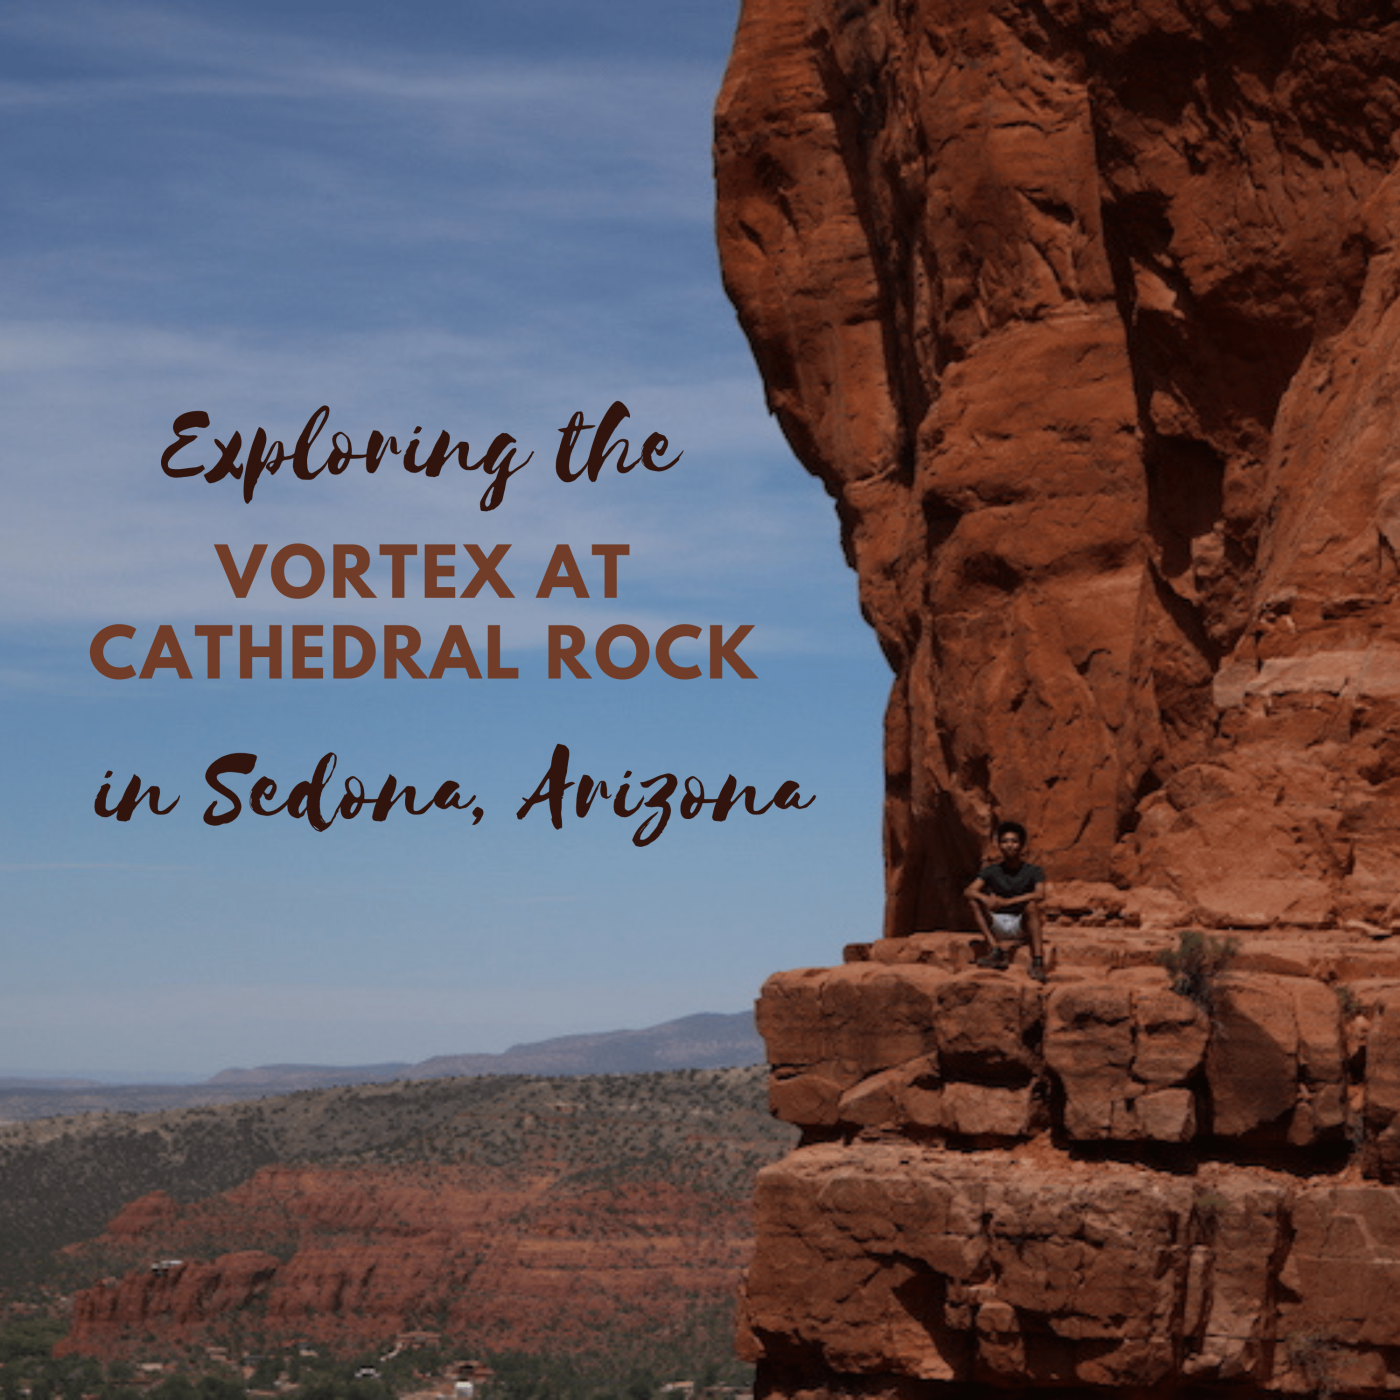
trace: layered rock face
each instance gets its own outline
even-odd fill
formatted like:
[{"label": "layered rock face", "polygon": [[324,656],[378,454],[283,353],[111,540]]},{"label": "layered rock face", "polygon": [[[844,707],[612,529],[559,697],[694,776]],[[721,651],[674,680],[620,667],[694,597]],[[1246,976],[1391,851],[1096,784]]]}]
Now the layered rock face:
[{"label": "layered rock face", "polygon": [[1400,833],[1400,620],[1394,607],[1400,534],[1400,185],[1391,174],[1400,124],[1400,23],[1380,0],[746,0],[716,122],[722,268],[789,442],[835,497],[864,609],[896,674],[886,722],[888,935],[964,924],[960,898],[992,820],[1024,820],[1052,877],[1160,889],[1194,920],[1220,926],[1325,926],[1347,918],[1400,926],[1391,852]]},{"label": "layered rock face", "polygon": [[[773,977],[760,1003],[776,1114],[804,1128],[803,1145],[759,1178],[758,1241],[740,1333],[765,1397],[958,1395],[1053,1388],[1146,1395],[1372,1394],[1400,1391],[1400,957],[1384,939],[1400,930],[1394,855],[1400,831],[1400,178],[1400,18],[1377,0],[746,0],[717,115],[718,230],[724,274],[788,441],[834,497],[865,612],[896,675],[886,720],[886,939],[849,950],[846,965]],[[995,820],[1023,820],[1062,903],[1049,985],[971,967],[968,927],[962,895]],[[1188,923],[1253,931],[1217,984],[1180,996],[1156,958]]]},{"label": "layered rock face", "polygon": [[726,1311],[751,1235],[743,1198],[701,1190],[687,1192],[663,1181],[561,1183],[549,1164],[541,1163],[532,1176],[511,1184],[473,1167],[430,1165],[385,1168],[267,1167],[235,1189],[184,1207],[159,1191],[125,1206],[100,1238],[66,1250],[70,1257],[126,1273],[79,1291],[61,1352],[110,1358],[138,1356],[202,1342],[312,1340],[342,1351],[380,1344],[407,1328],[428,1327],[487,1349],[565,1353],[608,1343],[626,1348],[642,1335],[684,1347]]},{"label": "layered rock face", "polygon": [[759,1176],[757,1254],[746,1283],[740,1339],[765,1396],[922,1395],[1072,1386],[1147,1393],[1378,1394],[1400,1388],[1400,1052],[1400,952],[1341,937],[1246,939],[1229,969],[1205,987],[1212,1011],[1173,991],[1156,955],[1173,941],[1131,932],[1059,929],[1051,942],[1058,963],[1048,985],[973,967],[969,936],[929,934],[850,947],[843,967],[776,974],[764,988],[759,1015],[773,1065],[773,1112],[804,1129],[803,1145]]}]

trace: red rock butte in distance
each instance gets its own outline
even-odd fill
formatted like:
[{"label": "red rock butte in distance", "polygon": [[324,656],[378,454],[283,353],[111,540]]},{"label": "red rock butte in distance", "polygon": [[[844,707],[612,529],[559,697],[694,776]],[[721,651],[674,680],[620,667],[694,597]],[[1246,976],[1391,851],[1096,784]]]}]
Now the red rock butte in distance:
[{"label": "red rock butte in distance", "polygon": [[[1400,1389],[1400,950],[1396,852],[1400,823],[1400,253],[1400,19],[1375,0],[1145,0],[746,0],[717,112],[718,231],[724,275],[788,442],[833,496],[863,605],[895,676],[886,716],[886,937],[850,948],[842,967],[777,974],[760,1000],[776,1114],[803,1127],[802,1146],[759,1176],[757,1255],[747,1281],[740,1336],[764,1397],[973,1395],[1017,1392],[1375,1395]],[[1052,883],[1049,985],[971,967],[970,921],[962,894],[1000,818],[1024,821]],[[1235,931],[1242,943],[1207,1012],[1174,991],[1158,957],[1190,926]]]},{"label": "red rock butte in distance", "polygon": [[488,1350],[566,1353],[585,1350],[622,1318],[659,1336],[684,1334],[697,1296],[718,1307],[731,1292],[750,1238],[745,1206],[654,1181],[555,1197],[548,1189],[558,1164],[540,1162],[533,1177],[510,1185],[477,1164],[376,1167],[273,1166],[261,1169],[240,1186],[185,1206],[156,1191],[125,1206],[100,1238],[67,1248],[69,1257],[107,1260],[125,1272],[79,1291],[60,1353],[125,1358],[256,1333],[274,1347],[302,1339],[346,1354],[373,1347],[431,1318],[453,1338],[468,1338]]}]

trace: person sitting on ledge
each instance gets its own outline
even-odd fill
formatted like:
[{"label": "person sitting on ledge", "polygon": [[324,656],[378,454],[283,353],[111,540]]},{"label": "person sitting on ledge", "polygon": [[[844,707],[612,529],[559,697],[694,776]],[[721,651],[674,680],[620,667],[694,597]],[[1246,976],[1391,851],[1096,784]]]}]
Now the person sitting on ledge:
[{"label": "person sitting on ledge", "polygon": [[984,866],[965,891],[979,929],[991,945],[988,954],[975,960],[977,966],[1004,970],[1008,968],[1016,947],[1029,940],[1031,952],[1030,977],[1043,983],[1046,978],[1043,954],[1043,928],[1040,905],[1044,898],[1044,872],[1039,866],[1022,860],[1028,839],[1025,827],[1014,821],[999,822],[995,834],[1002,860]]}]

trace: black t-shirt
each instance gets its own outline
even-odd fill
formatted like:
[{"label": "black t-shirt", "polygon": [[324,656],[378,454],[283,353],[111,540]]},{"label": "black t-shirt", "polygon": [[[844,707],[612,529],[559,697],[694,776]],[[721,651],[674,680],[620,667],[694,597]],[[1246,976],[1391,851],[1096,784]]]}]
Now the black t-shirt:
[{"label": "black t-shirt", "polygon": [[1010,899],[1030,894],[1036,886],[1043,883],[1045,878],[1043,870],[1037,865],[1024,861],[1014,873],[1006,869],[1003,863],[989,864],[980,871],[978,877],[987,891],[996,897]]}]

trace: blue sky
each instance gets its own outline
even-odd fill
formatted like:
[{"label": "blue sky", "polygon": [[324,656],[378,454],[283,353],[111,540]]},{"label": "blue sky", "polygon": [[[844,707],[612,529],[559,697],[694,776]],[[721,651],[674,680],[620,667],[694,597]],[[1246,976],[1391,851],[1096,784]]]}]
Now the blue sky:
[{"label": "blue sky", "polygon": [[[879,924],[880,717],[889,674],[858,611],[830,503],[782,443],[720,282],[713,247],[708,126],[736,15],[729,0],[480,0],[473,4],[30,3],[0,5],[4,286],[0,701],[5,723],[0,1071],[206,1074],[232,1064],[404,1060],[746,1005],[769,970],[829,961]],[[176,414],[203,408],[213,421],[191,453],[236,429],[292,440],[319,404],[359,448],[370,431],[467,438],[478,452],[501,431],[535,454],[494,512],[480,512],[481,473],[413,476],[393,466],[297,482],[286,467],[243,503],[237,483],[163,477],[158,463]],[[496,624],[518,680],[206,680],[194,625],[254,625],[413,625],[430,657],[448,623],[460,623],[478,654]],[[284,793],[329,750],[373,792],[388,773],[427,790],[453,779],[486,810],[478,826],[456,811],[337,823],[324,833],[283,815],[205,826],[205,766],[231,751],[253,752]],[[515,820],[559,742],[571,746],[571,776],[699,775],[710,792],[731,772],[767,796],[787,778],[818,799],[808,810],[672,823],[650,846],[601,807],[555,832],[541,810]],[[758,679],[675,681],[650,668],[635,680],[546,678],[547,627],[632,625],[651,638],[674,624],[753,626],[741,649]],[[291,544],[417,542],[404,599],[388,598],[386,560],[370,567],[376,600],[280,597],[263,570],[245,600],[234,598],[213,549]],[[626,402],[633,440],[659,430],[685,455],[673,469],[561,483],[551,469],[559,429],[576,410],[594,421],[613,399]],[[471,574],[463,544],[512,544],[501,571],[516,598],[424,599],[421,548],[454,541],[458,591]],[[109,653],[139,666],[157,625],[174,627],[197,678],[108,681],[87,662],[89,639],[112,622],[137,629]],[[170,816],[99,820],[92,801],[107,769],[182,796]],[[559,542],[577,552],[593,596],[533,593]],[[627,542],[616,599],[601,598],[599,542]]]}]

